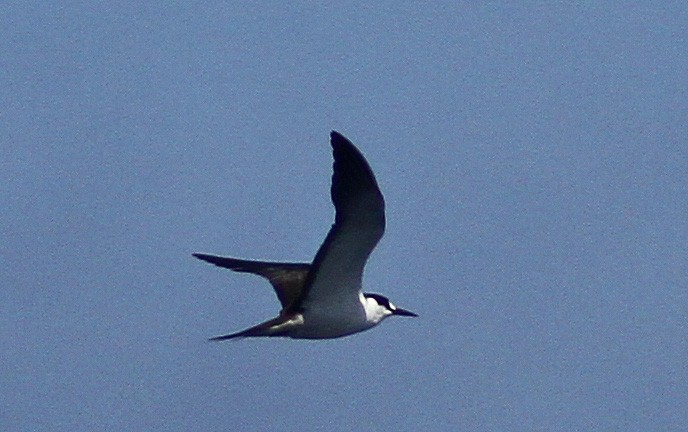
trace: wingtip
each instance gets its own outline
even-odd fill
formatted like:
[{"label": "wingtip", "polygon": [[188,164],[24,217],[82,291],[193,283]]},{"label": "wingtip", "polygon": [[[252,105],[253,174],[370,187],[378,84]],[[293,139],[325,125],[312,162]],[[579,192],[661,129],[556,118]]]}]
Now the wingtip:
[{"label": "wingtip", "polygon": [[353,146],[353,143],[343,135],[337,131],[333,130],[330,132],[331,144],[334,148],[335,147],[343,145]]},{"label": "wingtip", "polygon": [[195,258],[208,263],[213,263],[209,260],[210,256],[209,255],[201,253],[192,253],[192,256]]},{"label": "wingtip", "polygon": [[217,257],[213,255],[202,253],[192,253],[193,257],[206,262],[213,264],[215,264],[212,260],[219,257]]},{"label": "wingtip", "polygon": [[240,339],[246,337],[240,334],[229,334],[231,335],[226,335],[213,337],[209,338],[208,339],[209,342],[219,342],[227,340],[238,339]]}]

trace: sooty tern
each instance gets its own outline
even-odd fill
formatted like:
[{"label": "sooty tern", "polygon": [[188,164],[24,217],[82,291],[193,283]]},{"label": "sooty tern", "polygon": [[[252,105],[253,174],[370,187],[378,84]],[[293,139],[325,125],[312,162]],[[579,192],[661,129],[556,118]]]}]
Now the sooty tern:
[{"label": "sooty tern", "polygon": [[283,308],[277,317],[240,332],[211,338],[216,341],[245,337],[280,336],[302,339],[322,339],[342,337],[372,328],[391,315],[417,317],[414,313],[394,306],[387,298],[381,295],[361,292],[362,276],[367,259],[383,235],[385,226],[384,200],[373,173],[364,157],[349,140],[334,130],[330,135],[334,158],[331,194],[336,213],[334,223],[311,264],[303,263],[285,263],[245,260],[197,253],[192,256],[218,266],[241,272],[252,273],[266,278],[272,285]]}]

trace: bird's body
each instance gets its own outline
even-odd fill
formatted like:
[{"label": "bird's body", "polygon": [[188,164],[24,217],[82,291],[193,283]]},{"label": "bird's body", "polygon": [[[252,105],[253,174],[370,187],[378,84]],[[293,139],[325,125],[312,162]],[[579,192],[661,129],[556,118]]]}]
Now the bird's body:
[{"label": "bird's body", "polygon": [[301,263],[284,263],[244,260],[205,254],[193,254],[198,258],[216,265],[236,271],[257,274],[270,281],[282,305],[282,310],[277,317],[243,331],[211,339],[224,340],[242,337],[283,336],[299,339],[323,339],[341,337],[360,332],[373,327],[390,315],[417,316],[411,312],[396,307],[386,298],[378,294],[368,294],[361,291],[363,270],[368,257],[384,233],[385,225],[384,200],[373,174],[365,159],[352,143],[337,132],[331,132],[331,143],[333,148],[334,162],[331,194],[336,211],[335,222],[311,264]]}]

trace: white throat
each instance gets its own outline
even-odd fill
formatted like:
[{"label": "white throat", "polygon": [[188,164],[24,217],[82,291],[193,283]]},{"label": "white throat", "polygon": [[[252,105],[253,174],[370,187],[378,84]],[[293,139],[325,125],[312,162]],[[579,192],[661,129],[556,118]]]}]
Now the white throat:
[{"label": "white throat", "polygon": [[374,298],[370,297],[366,297],[360,294],[360,300],[365,310],[366,316],[366,320],[373,325],[377,324],[385,318],[393,314],[392,312],[384,306],[380,305]]}]

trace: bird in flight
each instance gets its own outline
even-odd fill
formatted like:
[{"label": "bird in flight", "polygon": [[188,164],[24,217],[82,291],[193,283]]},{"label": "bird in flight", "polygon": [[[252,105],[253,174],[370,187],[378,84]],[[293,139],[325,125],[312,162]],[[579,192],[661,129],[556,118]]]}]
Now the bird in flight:
[{"label": "bird in flight", "polygon": [[362,276],[367,259],[383,235],[385,228],[384,200],[373,173],[365,158],[349,140],[334,130],[331,134],[331,144],[334,158],[331,194],[336,214],[334,223],[311,263],[286,263],[246,260],[200,253],[193,253],[194,257],[224,268],[239,272],[252,273],[266,278],[271,284],[283,308],[278,316],[255,326],[235,333],[214,337],[209,340],[218,341],[248,337],[288,337],[296,339],[325,339],[342,337],[372,328],[388,317],[395,315],[417,317],[415,313],[397,307],[382,295],[362,292]]}]

